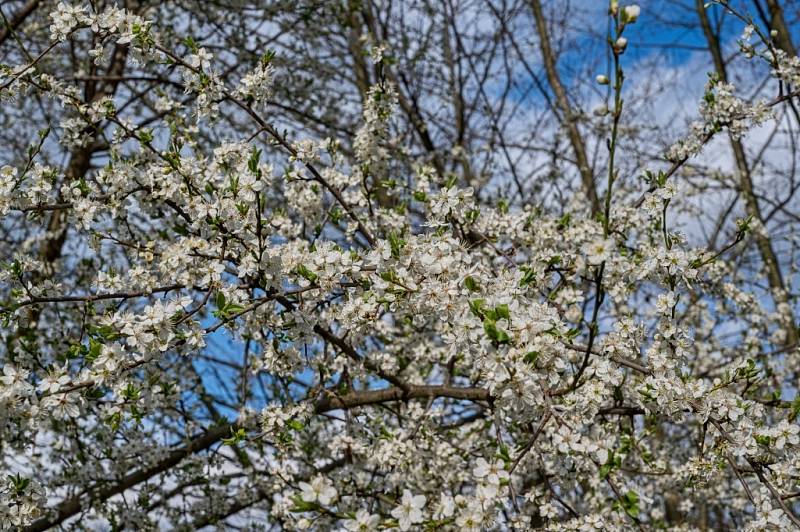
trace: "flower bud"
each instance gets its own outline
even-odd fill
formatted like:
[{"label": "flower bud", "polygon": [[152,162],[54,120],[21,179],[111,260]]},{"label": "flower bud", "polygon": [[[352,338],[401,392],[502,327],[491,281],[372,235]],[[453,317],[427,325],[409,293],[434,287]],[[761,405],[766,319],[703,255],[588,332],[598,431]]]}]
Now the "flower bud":
[{"label": "flower bud", "polygon": [[612,16],[616,16],[617,14],[619,9],[618,0],[611,0],[610,3],[609,12]]},{"label": "flower bud", "polygon": [[598,84],[603,85],[608,85],[609,83],[609,78],[605,75],[596,75],[596,80]]},{"label": "flower bud", "polygon": [[770,35],[772,38],[776,38],[778,35],[778,31],[775,29],[774,29],[770,31]]},{"label": "flower bud", "polygon": [[625,7],[623,11],[623,16],[622,18],[624,23],[634,23],[638,18],[640,14],[640,7],[634,4]]},{"label": "flower bud", "polygon": [[608,107],[606,104],[602,104],[593,109],[593,114],[596,116],[601,117],[607,115],[609,111]]},{"label": "flower bud", "polygon": [[614,45],[614,49],[615,53],[620,54],[624,52],[627,46],[628,40],[624,37],[620,37],[615,41]]}]

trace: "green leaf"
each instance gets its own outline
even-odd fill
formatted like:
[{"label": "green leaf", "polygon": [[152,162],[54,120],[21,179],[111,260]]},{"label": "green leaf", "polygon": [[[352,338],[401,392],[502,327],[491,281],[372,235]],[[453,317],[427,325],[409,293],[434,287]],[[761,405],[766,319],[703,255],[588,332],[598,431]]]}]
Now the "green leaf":
[{"label": "green leaf", "polygon": [[153,134],[151,130],[147,129],[143,129],[139,131],[138,136],[139,140],[143,143],[147,144],[153,141]]},{"label": "green leaf", "polygon": [[121,336],[112,326],[108,325],[103,325],[99,326],[89,325],[88,330],[90,335],[98,339],[105,341],[112,341],[121,337]]},{"label": "green leaf", "polygon": [[472,292],[476,292],[480,291],[480,285],[472,276],[467,276],[464,280],[464,286]]},{"label": "green leaf", "polygon": [[89,347],[88,352],[85,356],[85,360],[90,363],[97,359],[100,356],[103,344],[91,337],[89,339]]},{"label": "green leaf", "polygon": [[392,257],[396,258],[400,258],[402,248],[406,245],[406,241],[400,238],[395,232],[391,232],[388,236],[388,238],[390,245]]},{"label": "green leaf", "polygon": [[198,46],[195,40],[190,36],[188,36],[183,39],[183,42],[192,53],[196,53],[199,47]]},{"label": "green leaf", "polygon": [[791,404],[791,413],[789,419],[790,421],[794,422],[800,413],[800,393],[794,399]]},{"label": "green leaf", "polygon": [[622,504],[624,509],[627,514],[633,518],[636,518],[639,514],[639,497],[637,493],[633,491],[628,491],[621,499]]},{"label": "green leaf", "polygon": [[621,465],[621,460],[619,456],[616,456],[613,450],[610,450],[606,463],[601,466],[599,471],[600,479],[605,479],[610,473],[613,469]]},{"label": "green leaf", "polygon": [[524,287],[530,285],[535,279],[535,272],[531,269],[523,267],[522,270],[524,274],[519,283],[519,287]]},{"label": "green leaf", "polygon": [[768,436],[764,435],[754,435],[754,438],[758,444],[767,447],[769,447],[772,441],[772,438]]},{"label": "green leaf", "polygon": [[246,439],[246,432],[244,428],[239,428],[235,431],[231,427],[231,437],[225,438],[222,439],[223,445],[234,446]]},{"label": "green leaf", "polygon": [[300,264],[296,269],[298,274],[302,277],[313,283],[318,279],[318,275],[309,269],[304,265]]},{"label": "green leaf", "polygon": [[505,344],[510,342],[510,338],[506,332],[501,329],[497,329],[495,321],[487,318],[484,322],[484,329],[488,336],[492,339],[494,343],[499,344]]},{"label": "green leaf", "polygon": [[293,507],[289,510],[294,513],[300,513],[304,512],[313,511],[319,507],[317,503],[304,501],[300,495],[295,495],[297,496],[292,497]]},{"label": "green leaf", "polygon": [[288,427],[294,430],[299,431],[303,429],[304,428],[304,424],[300,421],[295,419],[291,419],[286,423]]},{"label": "green leaf", "polygon": [[472,313],[477,317],[483,320],[484,316],[483,307],[486,302],[482,299],[477,299],[470,301],[469,305]]},{"label": "green leaf", "polygon": [[258,169],[258,165],[260,160],[261,150],[254,146],[251,151],[251,155],[248,161],[248,168],[250,172],[260,177],[260,170]]},{"label": "green leaf", "polygon": [[116,431],[120,427],[122,420],[122,416],[121,412],[116,412],[105,418],[105,422],[112,430]]},{"label": "green leaf", "polygon": [[23,477],[18,473],[15,475],[6,475],[9,482],[13,487],[17,494],[23,494],[26,489],[30,483],[30,479]]},{"label": "green leaf", "polygon": [[269,49],[261,56],[260,60],[263,66],[267,66],[268,65],[272,62],[276,55],[276,54],[275,50]]},{"label": "green leaf", "polygon": [[121,392],[122,397],[130,401],[137,401],[140,395],[140,390],[132,383],[128,383],[125,389]]},{"label": "green leaf", "polygon": [[510,314],[509,309],[507,304],[502,304],[495,307],[495,313],[498,317],[506,320],[510,322]]},{"label": "green leaf", "polygon": [[498,450],[497,452],[497,456],[503,460],[506,464],[510,463],[512,461],[510,455],[508,447],[505,445],[501,445]]}]

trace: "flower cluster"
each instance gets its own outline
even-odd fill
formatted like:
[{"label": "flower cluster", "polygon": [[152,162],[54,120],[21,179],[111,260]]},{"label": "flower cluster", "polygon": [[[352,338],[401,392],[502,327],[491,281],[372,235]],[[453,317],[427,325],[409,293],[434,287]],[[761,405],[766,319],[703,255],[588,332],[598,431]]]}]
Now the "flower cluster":
[{"label": "flower cluster", "polygon": [[689,136],[680,140],[667,151],[667,158],[672,161],[682,161],[697,154],[710,136],[724,128],[728,130],[733,139],[737,139],[741,137],[749,130],[761,124],[772,117],[771,111],[766,101],[760,101],[753,104],[746,103],[734,94],[735,88],[732,84],[721,81],[712,76],[706,87],[705,95],[700,106],[700,114],[703,120],[691,123],[691,132]]},{"label": "flower cluster", "polygon": [[[421,52],[412,69],[398,71],[391,38],[361,37],[356,26],[381,26],[371,11],[324,9],[285,20],[268,8],[281,52],[267,52],[252,69],[248,41],[264,45],[248,21],[229,34],[213,20],[206,37],[176,37],[169,23],[189,32],[197,17],[164,18],[182,5],[130,11],[58,4],[49,18],[52,45],[41,58],[3,69],[4,92],[41,105],[26,121],[48,123],[19,154],[0,166],[0,368],[0,452],[6,481],[0,488],[0,527],[106,526],[118,529],[226,527],[245,512],[278,527],[302,530],[582,530],[686,528],[693,526],[789,529],[796,524],[800,437],[797,352],[795,236],[775,237],[758,217],[728,224],[726,212],[706,242],[685,218],[713,199],[707,183],[678,182],[680,167],[721,130],[740,141],[747,130],[770,119],[774,103],[746,103],[731,84],[712,78],[689,136],[670,149],[671,170],[645,172],[646,184],[631,177],[638,163],[621,156],[637,127],[621,128],[624,55],[631,45],[622,30],[643,20],[640,7],[610,1],[608,47],[617,69],[596,79],[615,95],[611,127],[600,132],[609,151],[603,189],[594,168],[581,168],[586,197],[576,190],[563,164],[560,127],[545,158],[557,160],[536,184],[511,186],[525,171],[518,142],[501,143],[504,125],[476,71],[483,67],[445,27],[441,57]],[[322,57],[288,62],[274,54],[301,56],[325,37],[352,56],[308,79],[302,70]],[[420,102],[407,78],[431,66],[462,85]],[[481,116],[481,131],[450,137],[441,99],[452,98],[463,123]],[[283,34],[310,21],[348,31],[308,35],[308,42],[286,44]],[[778,52],[773,75],[795,85],[800,78],[800,61]],[[340,84],[355,71],[357,93],[323,94],[315,83]],[[59,64],[75,50],[87,71],[66,75]],[[511,161],[513,177],[497,170],[500,159]],[[773,249],[775,264],[750,257]],[[414,22],[435,24],[438,18],[417,16]],[[788,199],[769,216],[782,216]],[[338,116],[316,116],[324,106]],[[501,63],[491,59],[486,77]]]}]

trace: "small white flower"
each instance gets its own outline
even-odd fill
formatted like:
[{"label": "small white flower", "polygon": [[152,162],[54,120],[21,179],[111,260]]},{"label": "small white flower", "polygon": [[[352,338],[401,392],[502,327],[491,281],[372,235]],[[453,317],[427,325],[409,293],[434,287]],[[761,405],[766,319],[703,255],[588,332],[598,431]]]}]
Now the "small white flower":
[{"label": "small white flower", "polygon": [[778,433],[775,443],[775,449],[782,450],[788,442],[789,445],[797,445],[800,441],[800,426],[788,423],[782,420],[775,431]]},{"label": "small white flower", "polygon": [[356,513],[354,519],[347,520],[344,524],[345,529],[351,532],[367,532],[377,530],[380,519],[378,515],[371,514],[367,511],[363,509],[359,509]]},{"label": "small white flower", "polygon": [[505,470],[503,461],[498,459],[495,463],[490,463],[482,457],[481,457],[476,460],[476,465],[472,472],[477,478],[485,479],[488,483],[496,485],[500,484],[502,480],[507,480],[509,476],[508,472]]},{"label": "small white flower", "polygon": [[189,56],[187,61],[193,68],[203,70],[207,70],[210,66],[213,55],[204,48],[200,48],[197,53]]},{"label": "small white flower", "polygon": [[478,508],[471,508],[460,514],[456,520],[456,524],[460,530],[464,530],[470,532],[477,532],[484,529],[482,525],[483,519],[483,515]]},{"label": "small white flower", "polygon": [[70,379],[68,375],[62,375],[58,376],[54,375],[47,375],[39,384],[38,389],[42,392],[52,394],[57,392],[64,386],[70,382]]},{"label": "small white flower", "polygon": [[423,520],[423,515],[421,510],[424,506],[426,501],[426,497],[422,495],[412,495],[411,491],[405,489],[400,504],[391,511],[391,515],[398,520],[399,528],[404,531],[409,530],[412,524],[418,523]]},{"label": "small white flower", "polygon": [[323,506],[331,503],[337,497],[337,490],[332,486],[332,482],[328,479],[322,476],[318,476],[313,478],[310,484],[305,482],[300,482],[298,486],[302,489],[301,497],[304,502],[318,502]]},{"label": "small white flower", "polygon": [[539,514],[546,519],[552,519],[557,518],[559,513],[557,508],[553,504],[549,503],[543,503],[539,508]]},{"label": "small white flower", "polygon": [[5,166],[0,167],[0,177],[7,179],[12,179],[16,177],[17,173],[17,168],[7,165],[3,165]]},{"label": "small white flower", "polygon": [[440,519],[448,518],[453,516],[455,509],[455,501],[453,497],[449,495],[442,493],[440,497],[440,501],[436,508],[434,512],[434,517]]},{"label": "small white flower", "polygon": [[29,373],[27,370],[17,370],[14,366],[10,364],[3,365],[3,375],[0,380],[3,384],[10,387],[17,381],[24,381],[27,377]]},{"label": "small white flower", "polygon": [[587,243],[582,246],[582,250],[586,257],[589,264],[598,265],[608,260],[615,249],[616,246],[614,240],[609,238],[603,239],[599,238],[591,242]]},{"label": "small white flower", "polygon": [[386,48],[386,44],[382,44],[377,46],[373,46],[371,50],[370,55],[373,64],[378,64],[383,61]]}]

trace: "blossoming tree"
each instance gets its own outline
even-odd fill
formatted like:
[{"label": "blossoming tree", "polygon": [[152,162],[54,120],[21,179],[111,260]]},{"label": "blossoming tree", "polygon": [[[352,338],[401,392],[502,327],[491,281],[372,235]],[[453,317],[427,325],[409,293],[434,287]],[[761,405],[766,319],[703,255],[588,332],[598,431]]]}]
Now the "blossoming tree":
[{"label": "blossoming tree", "polygon": [[[2,8],[0,84],[4,144],[0,174],[0,367],[1,527],[40,531],[53,528],[174,529],[226,528],[343,530],[784,529],[800,528],[800,462],[797,252],[794,169],[778,187],[778,200],[761,189],[773,138],[794,165],[800,66],[780,3],[768,0],[769,15],[759,21],[727,1],[693,6],[714,61],[696,122],[671,145],[634,155],[636,94],[626,60],[647,12],[613,0],[603,8],[609,31],[600,41],[610,65],[590,81],[603,100],[591,116],[581,111],[562,65],[549,6],[539,2],[409,2],[386,6],[363,2],[275,2],[266,7],[210,2],[57,2],[30,0]],[[736,22],[742,35],[737,49],[764,81],[752,100],[734,86],[711,11]],[[514,104],[520,71],[533,78],[549,104],[536,132],[511,120],[537,112]],[[690,221],[701,201],[709,212],[722,202],[720,193],[733,193],[733,206],[722,207],[712,238],[694,238]],[[724,147],[726,138],[736,158],[731,180],[703,157]],[[774,131],[760,152],[745,143],[752,128]],[[542,63],[524,54],[529,38]],[[530,169],[544,157],[547,175]]]}]

